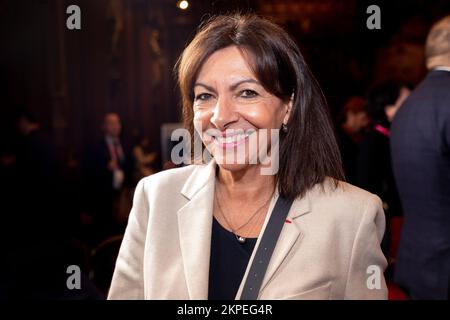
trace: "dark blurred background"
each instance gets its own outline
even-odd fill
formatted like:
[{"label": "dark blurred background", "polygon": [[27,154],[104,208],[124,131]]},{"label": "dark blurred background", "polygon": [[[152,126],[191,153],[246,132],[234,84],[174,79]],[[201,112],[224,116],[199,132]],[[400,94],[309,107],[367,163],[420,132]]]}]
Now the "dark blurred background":
[{"label": "dark blurred background", "polygon": [[[364,98],[373,84],[392,81],[414,87],[426,74],[424,62],[424,41],[432,23],[450,13],[450,2],[442,0],[427,1],[423,0],[359,1],[353,0],[271,0],[223,1],[191,0],[184,11],[176,0],[0,0],[0,102],[1,208],[2,244],[7,250],[0,275],[0,298],[27,297],[41,299],[101,299],[106,295],[116,254],[125,225],[134,185],[140,177],[174,166],[168,163],[163,124],[180,123],[179,96],[173,74],[173,67],[184,46],[193,38],[197,26],[210,15],[238,10],[261,14],[282,25],[296,40],[325,94],[333,117],[338,119],[342,109],[352,96]],[[98,158],[94,149],[105,134],[105,114],[109,114],[112,122],[119,122],[120,149],[115,158],[127,176],[121,187],[103,196],[116,213],[107,223],[97,216],[105,209],[91,198],[99,190],[91,187],[100,180]],[[82,271],[82,290],[67,290],[66,285],[66,266],[78,264]],[[66,25],[66,7],[74,4],[81,8],[81,30],[67,30]],[[381,30],[369,30],[366,26],[367,6],[377,4],[381,10]],[[19,128],[22,120],[30,127],[39,134],[31,138]],[[29,276],[30,267],[37,273]]]}]

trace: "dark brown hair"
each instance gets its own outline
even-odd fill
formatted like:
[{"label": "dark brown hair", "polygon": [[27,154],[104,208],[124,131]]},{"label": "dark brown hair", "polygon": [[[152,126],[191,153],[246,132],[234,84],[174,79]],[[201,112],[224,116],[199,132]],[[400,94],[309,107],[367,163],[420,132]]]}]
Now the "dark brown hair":
[{"label": "dark brown hair", "polygon": [[286,102],[294,94],[292,110],[287,125],[288,129],[285,134],[280,129],[280,149],[279,170],[276,176],[280,193],[284,198],[294,199],[303,195],[317,183],[322,183],[327,176],[343,181],[343,173],[340,155],[324,96],[316,80],[309,69],[297,45],[281,27],[265,19],[253,14],[231,14],[212,17],[200,26],[197,34],[185,49],[177,62],[178,82],[181,92],[184,122],[194,138],[193,119],[193,85],[203,64],[211,54],[221,49],[234,45],[249,53],[250,59],[249,63],[255,75],[267,91]]}]

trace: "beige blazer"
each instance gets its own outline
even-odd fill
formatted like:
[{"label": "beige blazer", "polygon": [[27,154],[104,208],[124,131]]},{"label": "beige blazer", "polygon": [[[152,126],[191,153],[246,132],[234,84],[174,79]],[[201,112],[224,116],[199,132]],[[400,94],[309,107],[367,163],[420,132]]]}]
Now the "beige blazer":
[{"label": "beige blazer", "polygon": [[[380,243],[385,229],[385,219],[380,199],[373,194],[341,181],[337,190],[331,187],[331,178],[321,186],[317,185],[302,198],[293,202],[287,218],[293,222],[284,225],[263,280],[258,299],[387,299],[387,289],[383,275],[387,262],[380,248]],[[216,163],[212,161],[206,165],[195,165],[164,171],[141,180],[136,189],[127,227],[117,260],[108,299],[207,299],[215,174]],[[240,297],[255,252],[259,244],[258,240],[235,299]],[[277,194],[269,206],[270,213],[276,201]],[[263,233],[269,218],[268,213],[263,228]]]}]

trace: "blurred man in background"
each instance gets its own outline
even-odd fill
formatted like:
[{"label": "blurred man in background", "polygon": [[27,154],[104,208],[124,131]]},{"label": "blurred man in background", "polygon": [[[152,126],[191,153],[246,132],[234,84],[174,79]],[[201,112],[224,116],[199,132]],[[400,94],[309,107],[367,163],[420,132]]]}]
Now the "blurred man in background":
[{"label": "blurred man in background", "polygon": [[395,274],[395,281],[407,291],[412,299],[449,299],[450,283],[450,15],[432,26],[426,42],[426,62],[429,72],[427,76],[412,93],[395,116],[391,129],[391,149],[394,173],[404,212],[405,218],[397,259]]},{"label": "blurred man in background", "polygon": [[118,232],[114,219],[115,214],[114,208],[126,183],[126,179],[129,179],[130,165],[130,160],[128,154],[122,144],[120,137],[122,130],[121,120],[118,114],[114,113],[107,113],[104,117],[102,127],[104,136],[98,143],[90,147],[87,156],[85,164],[85,174],[86,178],[85,191],[87,192],[88,204],[88,212],[92,215],[97,241]]}]

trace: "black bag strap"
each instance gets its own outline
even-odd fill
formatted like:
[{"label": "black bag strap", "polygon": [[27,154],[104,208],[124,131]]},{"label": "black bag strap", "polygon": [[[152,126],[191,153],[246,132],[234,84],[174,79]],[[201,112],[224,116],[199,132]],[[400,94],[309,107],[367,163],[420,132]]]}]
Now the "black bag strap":
[{"label": "black bag strap", "polygon": [[280,234],[293,201],[285,199],[280,196],[277,201],[264,232],[251,266],[240,298],[242,300],[256,300],[258,296],[262,283],[273,252]]}]

